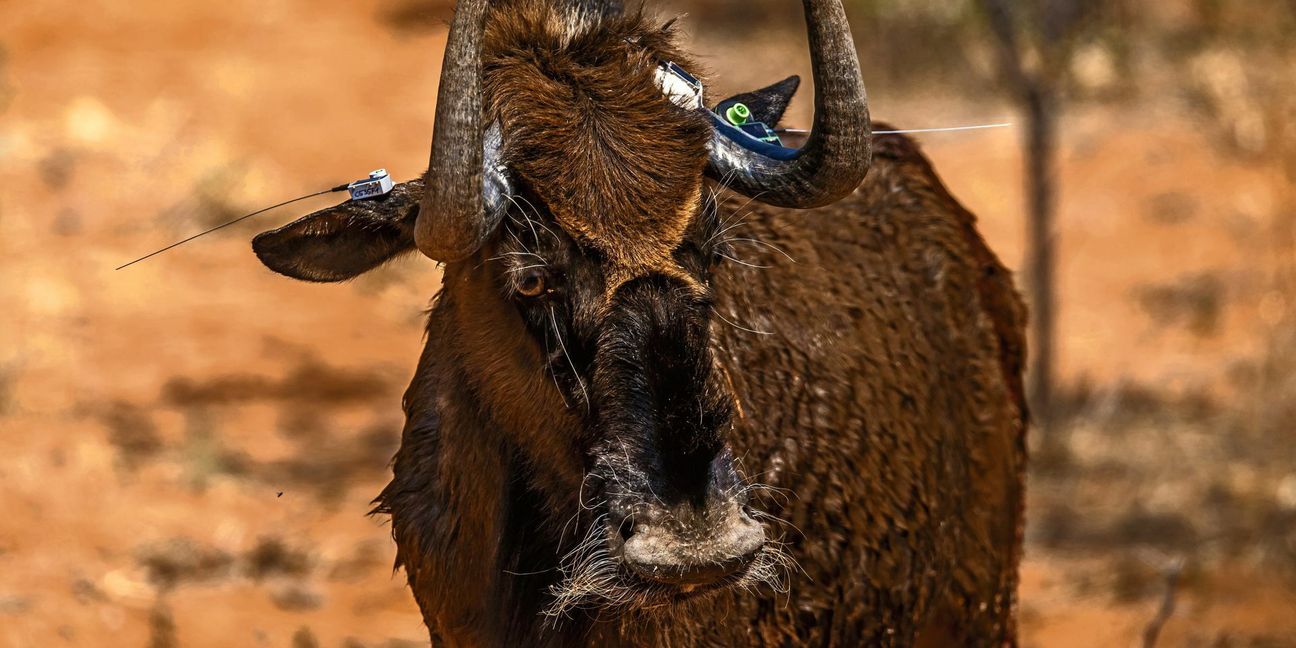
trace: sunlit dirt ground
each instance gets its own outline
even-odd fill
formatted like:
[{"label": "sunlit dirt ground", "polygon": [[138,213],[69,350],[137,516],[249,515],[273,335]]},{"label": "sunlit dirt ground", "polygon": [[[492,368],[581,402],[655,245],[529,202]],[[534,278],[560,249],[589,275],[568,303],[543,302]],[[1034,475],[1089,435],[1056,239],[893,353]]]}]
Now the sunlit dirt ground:
[{"label": "sunlit dirt ground", "polygon": [[[425,167],[444,30],[444,6],[302,1],[0,2],[0,370],[0,646],[315,646],[423,646],[427,637],[393,560],[386,520],[365,516],[386,478],[401,424],[399,400],[421,345],[423,312],[439,278],[431,261],[412,256],[344,285],[306,285],[271,274],[249,253],[249,236],[334,200],[322,197],[259,217],[118,272],[120,263],[242,213],[385,168],[406,179]],[[1020,618],[1026,646],[1135,646],[1165,595],[1168,572],[1182,566],[1161,646],[1296,646],[1296,472],[1293,468],[1293,305],[1278,278],[1291,259],[1282,212],[1287,189],[1265,161],[1231,154],[1171,100],[1079,107],[1064,122],[1060,224],[1061,369],[1068,412],[1055,443],[1036,451]],[[982,232],[1010,267],[1021,267],[1024,235],[1017,130],[922,136],[920,141],[957,197],[980,216]],[[744,43],[685,21],[722,91],[743,91],[808,66],[796,39]],[[1012,107],[931,89],[872,95],[874,116],[900,126],[954,125],[1012,118]],[[803,95],[789,119],[808,124],[808,101]]]}]

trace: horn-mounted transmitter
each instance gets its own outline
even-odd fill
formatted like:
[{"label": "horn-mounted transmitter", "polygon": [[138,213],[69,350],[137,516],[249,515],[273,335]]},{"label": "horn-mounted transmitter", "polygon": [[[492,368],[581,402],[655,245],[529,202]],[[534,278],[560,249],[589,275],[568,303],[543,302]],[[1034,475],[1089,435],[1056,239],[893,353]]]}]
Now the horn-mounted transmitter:
[{"label": "horn-mounted transmitter", "polygon": [[679,107],[691,110],[698,110],[703,109],[703,84],[697,79],[675,63],[667,61],[659,64],[655,74],[657,83],[664,95]]},{"label": "horn-mounted transmitter", "polygon": [[765,123],[752,119],[753,115],[746,105],[731,100],[723,102],[712,111],[706,109],[704,102],[704,87],[700,81],[674,62],[666,61],[659,63],[655,73],[657,84],[664,95],[673,103],[682,108],[706,112],[718,124],[750,148],[754,145],[755,149],[776,159],[789,159],[795,155],[796,150],[784,148],[777,133]]}]

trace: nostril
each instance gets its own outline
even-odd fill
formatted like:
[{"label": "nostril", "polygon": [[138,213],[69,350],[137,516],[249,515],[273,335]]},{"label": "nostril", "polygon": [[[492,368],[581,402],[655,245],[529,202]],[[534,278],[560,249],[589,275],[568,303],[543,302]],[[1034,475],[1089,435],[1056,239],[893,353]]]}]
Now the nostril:
[{"label": "nostril", "polygon": [[684,587],[689,590],[697,586],[710,584],[743,572],[760,552],[765,543],[764,527],[743,514],[732,517],[729,524],[703,541],[683,537],[660,525],[641,526],[638,530],[623,522],[620,532],[625,540],[622,556],[627,567],[640,576],[650,581]]},{"label": "nostril", "polygon": [[744,561],[750,561],[766,545],[766,536],[764,527],[758,522],[750,509],[745,506],[737,530],[733,535],[731,546],[734,554],[738,556]]},{"label": "nostril", "polygon": [[626,516],[622,521],[619,527],[619,533],[623,542],[629,540],[634,535],[635,529],[635,525],[633,516]]}]

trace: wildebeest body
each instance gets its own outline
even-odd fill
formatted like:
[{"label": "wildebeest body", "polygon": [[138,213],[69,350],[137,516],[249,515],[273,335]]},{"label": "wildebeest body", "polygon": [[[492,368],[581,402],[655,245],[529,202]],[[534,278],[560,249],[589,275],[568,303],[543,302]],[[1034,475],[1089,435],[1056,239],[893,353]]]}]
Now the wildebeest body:
[{"label": "wildebeest body", "polygon": [[[956,637],[959,645],[999,645],[1012,641],[1019,540],[1025,411],[1020,391],[1024,314],[1008,273],[984,244],[970,215],[949,196],[913,143],[901,136],[878,137],[873,169],[857,193],[830,207],[804,213],[730,199],[732,239],[734,257],[749,265],[727,262],[715,275],[717,300],[716,345],[740,405],[730,443],[743,471],[756,483],[754,508],[765,511],[803,573],[793,570],[789,593],[724,591],[677,614],[634,614],[602,623],[581,613],[551,622],[538,616],[551,575],[533,573],[553,566],[560,549],[529,524],[549,529],[579,507],[575,501],[550,501],[517,484],[480,502],[463,501],[453,515],[513,538],[502,545],[498,565],[479,555],[455,567],[466,579],[449,588],[420,582],[417,564],[431,555],[454,556],[462,549],[422,547],[421,518],[451,513],[420,509],[420,502],[387,498],[416,595],[479,605],[471,594],[488,581],[530,603],[506,605],[496,613],[521,609],[507,634],[536,632],[536,645],[910,645],[918,634]],[[503,422],[472,410],[471,401],[441,404],[452,416],[476,420],[474,424],[436,427],[426,423],[426,379],[446,365],[477,361],[444,302],[447,319],[433,318],[428,347],[407,401],[411,417],[389,492],[420,490],[419,482],[433,478],[447,448],[469,455],[448,460],[475,479],[506,484],[515,470],[543,476],[556,468],[579,482],[581,470],[542,440],[525,452],[547,465],[531,471],[492,453],[474,453]],[[510,383],[504,391],[537,406],[527,414],[539,421],[562,422],[562,410],[545,411],[546,399],[529,399],[529,388]],[[462,317],[481,322],[480,304]],[[441,379],[471,386],[467,374]],[[512,369],[497,365],[494,376],[511,375]]]},{"label": "wildebeest body", "polygon": [[[271,269],[307,281],[343,281],[413,248],[446,263],[443,284],[429,315],[427,343],[403,403],[408,422],[377,510],[390,514],[397,553],[435,645],[455,647],[1013,645],[1016,571],[1019,560],[1026,414],[1020,386],[1024,313],[1008,274],[977,233],[974,218],[947,193],[911,140],[900,136],[871,137],[862,84],[840,0],[804,0],[816,75],[814,134],[790,163],[733,140],[714,115],[667,100],[654,78],[665,61],[689,63],[666,28],[645,18],[543,0],[507,0],[490,13],[484,0],[460,0],[443,77],[431,171],[375,201],[343,203],[257,237],[253,249]],[[798,83],[792,78],[742,97],[762,119],[776,123]],[[719,184],[751,197],[716,192]]]}]

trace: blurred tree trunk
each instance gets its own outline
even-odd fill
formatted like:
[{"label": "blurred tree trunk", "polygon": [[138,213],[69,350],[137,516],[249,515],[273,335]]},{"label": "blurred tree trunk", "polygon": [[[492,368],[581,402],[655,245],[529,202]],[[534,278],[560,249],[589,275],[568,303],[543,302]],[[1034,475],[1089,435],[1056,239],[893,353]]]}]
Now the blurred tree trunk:
[{"label": "blurred tree trunk", "polygon": [[[1056,196],[1055,174],[1057,131],[1060,103],[1056,89],[1066,60],[1065,35],[1079,23],[1086,10],[1082,0],[1055,0],[1039,3],[1024,3],[1005,0],[978,0],[999,52],[1002,75],[1024,114],[1026,135],[1024,146],[1025,186],[1028,227],[1025,275],[1030,309],[1031,343],[1028,353],[1027,391],[1034,419],[1041,430],[1048,431],[1054,412],[1055,302],[1055,253],[1053,227]],[[1034,5],[1023,12],[1022,4]]]},{"label": "blurred tree trunk", "polygon": [[1034,341],[1030,353],[1031,364],[1028,375],[1027,389],[1036,419],[1044,430],[1048,428],[1053,410],[1054,361],[1055,353],[1055,257],[1053,228],[1055,205],[1055,154],[1058,118],[1052,93],[1039,87],[1029,87],[1024,96],[1027,122],[1027,139],[1025,145],[1026,190],[1028,205],[1028,251],[1026,272],[1031,306],[1030,320]]}]

